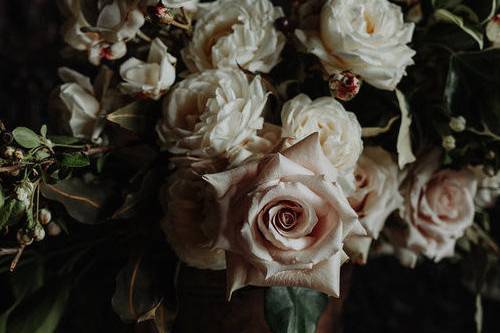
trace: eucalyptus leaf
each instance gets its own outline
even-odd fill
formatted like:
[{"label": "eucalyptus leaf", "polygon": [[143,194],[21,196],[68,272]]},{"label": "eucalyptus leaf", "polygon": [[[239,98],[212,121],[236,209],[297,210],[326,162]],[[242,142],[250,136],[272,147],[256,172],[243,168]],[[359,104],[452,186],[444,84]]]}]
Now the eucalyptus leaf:
[{"label": "eucalyptus leaf", "polygon": [[324,294],[307,288],[287,287],[272,287],[267,289],[265,299],[265,311],[266,319],[273,333],[312,333],[316,332],[317,323],[328,302],[328,297]]},{"label": "eucalyptus leaf", "polygon": [[48,199],[59,202],[64,205],[69,215],[81,223],[92,224],[98,223],[102,221],[106,206],[112,201],[115,194],[112,184],[108,182],[86,182],[79,178],[69,178],[52,185],[43,183],[40,187],[42,195]]},{"label": "eucalyptus leaf", "polygon": [[38,135],[30,129],[25,127],[18,127],[12,131],[12,134],[16,142],[23,147],[26,148],[30,149],[35,148],[41,145],[42,143],[40,136]]},{"label": "eucalyptus leaf", "polygon": [[137,322],[154,318],[154,311],[161,304],[162,297],[154,277],[152,269],[140,259],[128,263],[118,274],[116,278],[116,287],[115,292],[112,298],[112,305],[114,310],[124,322]]},{"label": "eucalyptus leaf", "polygon": [[89,157],[79,152],[76,153],[64,153],[60,161],[61,165],[66,167],[75,168],[85,167],[91,164],[90,163]]}]

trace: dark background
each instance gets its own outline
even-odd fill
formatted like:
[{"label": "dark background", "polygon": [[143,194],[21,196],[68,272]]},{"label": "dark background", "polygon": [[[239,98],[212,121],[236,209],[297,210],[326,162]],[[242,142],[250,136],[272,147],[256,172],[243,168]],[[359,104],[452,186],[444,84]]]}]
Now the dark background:
[{"label": "dark background", "polygon": [[[349,296],[346,301],[344,325],[346,333],[377,332],[417,332],[421,333],[474,332],[474,318],[475,304],[474,295],[465,288],[462,282],[463,270],[460,265],[447,262],[437,264],[425,262],[413,270],[402,268],[394,258],[382,258],[370,261],[368,266],[354,268]],[[54,0],[9,1],[0,0],[0,116],[10,128],[20,124],[36,128],[40,126],[46,112],[50,92],[58,82],[56,71],[62,62],[60,53],[63,45],[60,35],[61,18]],[[99,318],[85,318],[79,319],[96,321],[94,332],[126,332],[132,328],[120,324],[119,319],[112,311],[110,300],[113,289],[114,277],[97,272],[88,278],[85,301],[74,302],[68,312],[62,331],[78,332],[78,313],[84,313],[84,308],[97,308],[100,314]],[[500,303],[484,299],[484,332],[500,332]],[[92,295],[93,283],[108,285],[109,294]],[[119,267],[122,263],[103,263],[103,272],[114,266]],[[2,276],[0,284],[4,281]]]}]

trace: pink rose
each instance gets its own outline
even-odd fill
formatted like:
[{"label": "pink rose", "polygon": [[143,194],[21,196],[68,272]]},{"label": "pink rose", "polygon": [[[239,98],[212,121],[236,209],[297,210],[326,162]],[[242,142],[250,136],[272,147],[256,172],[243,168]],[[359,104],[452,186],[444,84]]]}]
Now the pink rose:
[{"label": "pink rose", "polygon": [[402,192],[405,202],[401,214],[408,226],[405,246],[416,253],[421,253],[428,257],[437,261],[453,255],[456,240],[462,236],[466,228],[472,225],[475,212],[474,199],[477,187],[477,181],[469,170],[461,170],[439,169],[439,153],[435,151],[421,161],[409,174],[402,187]]},{"label": "pink rose", "polygon": [[323,153],[319,141],[318,134],[314,133],[281,153],[276,153],[258,161],[254,161],[228,171],[204,176],[207,181],[212,184],[216,192],[218,206],[216,217],[218,232],[214,247],[226,250],[228,294],[247,285],[267,286],[278,285],[307,287],[339,297],[340,267],[347,257],[343,249],[343,240],[351,234],[364,234],[364,230],[360,224],[343,191],[337,183],[338,177],[337,171]]},{"label": "pink rose", "polygon": [[345,243],[351,260],[360,263],[365,263],[367,259],[372,239],[377,239],[381,230],[384,226],[386,220],[391,213],[402,206],[403,200],[399,192],[399,172],[398,167],[388,152],[379,147],[365,147],[364,151],[359,160],[355,171],[356,189],[349,197],[349,202],[358,215],[360,222],[366,230],[368,235],[361,237],[352,237]]}]

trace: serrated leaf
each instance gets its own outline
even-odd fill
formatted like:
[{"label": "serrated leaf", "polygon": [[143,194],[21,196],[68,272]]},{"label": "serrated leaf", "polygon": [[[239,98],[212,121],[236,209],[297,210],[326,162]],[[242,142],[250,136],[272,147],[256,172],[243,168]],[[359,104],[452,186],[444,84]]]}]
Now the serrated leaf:
[{"label": "serrated leaf", "polygon": [[115,292],[112,298],[112,305],[114,310],[124,322],[136,322],[140,320],[147,320],[148,315],[151,315],[152,310],[158,307],[162,300],[161,294],[158,289],[155,280],[152,270],[141,259],[137,259],[127,264],[118,274],[116,280],[116,287]]},{"label": "serrated leaf", "polygon": [[103,215],[106,206],[113,198],[115,194],[112,185],[107,182],[95,183],[97,182],[85,182],[79,178],[71,178],[59,182],[53,185],[43,184],[40,187],[42,195],[48,199],[59,202],[64,205],[69,215],[79,222],[87,224],[93,224],[102,222]]},{"label": "serrated leaf", "polygon": [[483,47],[483,33],[480,28],[469,23],[465,21],[463,17],[457,15],[445,9],[439,9],[435,11],[434,15],[436,18],[438,20],[451,23],[456,25],[462,29],[466,33],[472,37],[478,44],[480,49],[484,48]]},{"label": "serrated leaf", "polygon": [[315,333],[318,321],[328,302],[328,297],[324,294],[307,288],[287,287],[271,287],[266,291],[265,302],[265,311],[266,319],[273,333]]},{"label": "serrated leaf", "polygon": [[30,129],[25,127],[18,127],[12,131],[12,134],[16,142],[23,147],[28,149],[35,148],[41,145],[42,142],[40,136],[38,135]]},{"label": "serrated leaf", "polygon": [[89,165],[90,165],[90,161],[88,157],[88,156],[78,152],[79,153],[64,153],[60,161],[61,165],[67,167],[72,168],[76,168],[85,167]]},{"label": "serrated leaf", "polygon": [[151,104],[143,101],[136,101],[121,108],[107,115],[106,119],[111,122],[117,124],[123,128],[133,132],[141,135],[147,133],[151,129],[154,124],[154,118],[151,109]]}]

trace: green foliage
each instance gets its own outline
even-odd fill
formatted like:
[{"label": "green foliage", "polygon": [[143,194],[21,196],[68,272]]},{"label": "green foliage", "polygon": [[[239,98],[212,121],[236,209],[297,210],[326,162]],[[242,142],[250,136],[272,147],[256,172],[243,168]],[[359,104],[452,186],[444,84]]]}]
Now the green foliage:
[{"label": "green foliage", "polygon": [[135,261],[128,263],[118,274],[116,278],[116,288],[112,300],[113,309],[120,317],[124,322],[133,322],[146,320],[154,318],[154,313],[161,303],[162,297],[156,285],[156,282],[151,268],[144,264],[140,258]]},{"label": "green foliage", "polygon": [[74,168],[78,168],[85,167],[90,165],[90,162],[89,157],[80,152],[75,152],[77,153],[63,153],[60,162],[61,165],[65,167]]},{"label": "green foliage", "polygon": [[77,177],[63,180],[53,185],[47,184],[40,185],[41,193],[48,199],[56,201],[64,205],[69,215],[79,222],[87,224],[93,224],[103,222],[106,206],[115,194],[111,182],[101,182],[91,181],[87,182]]},{"label": "green foliage", "polygon": [[12,134],[17,143],[21,146],[28,149],[35,148],[41,145],[42,141],[39,135],[38,135],[30,129],[25,127],[18,127],[12,131]]},{"label": "green foliage", "polygon": [[316,332],[317,323],[328,302],[328,298],[326,295],[307,288],[285,287],[271,287],[266,291],[265,302],[265,312],[267,321],[273,333],[312,333]]}]

